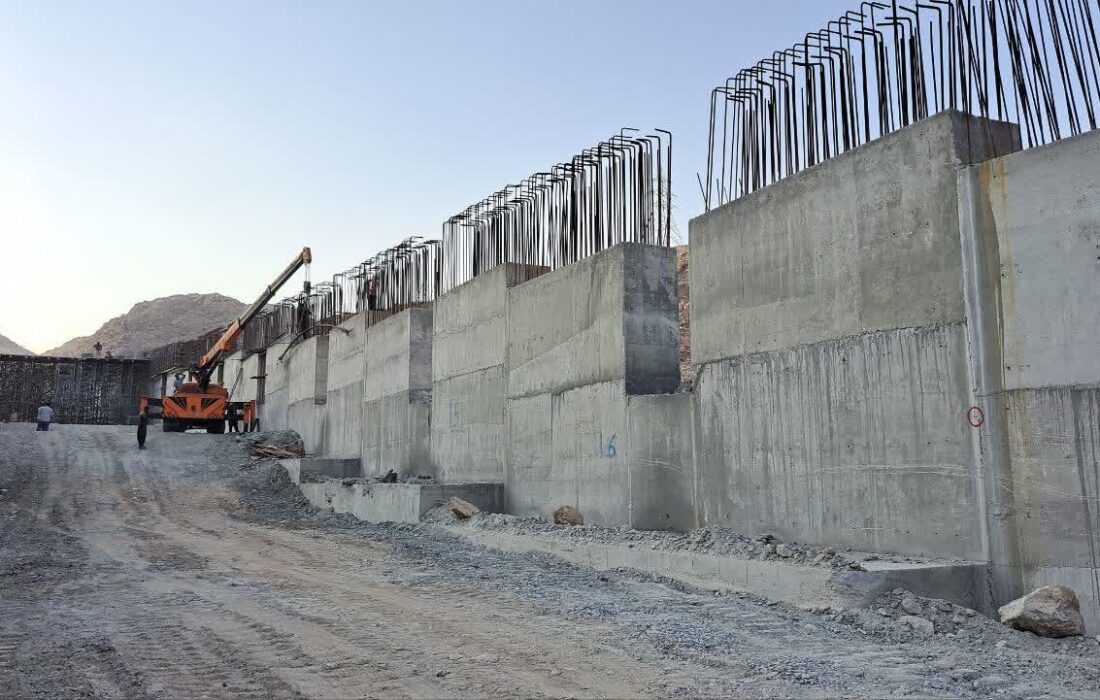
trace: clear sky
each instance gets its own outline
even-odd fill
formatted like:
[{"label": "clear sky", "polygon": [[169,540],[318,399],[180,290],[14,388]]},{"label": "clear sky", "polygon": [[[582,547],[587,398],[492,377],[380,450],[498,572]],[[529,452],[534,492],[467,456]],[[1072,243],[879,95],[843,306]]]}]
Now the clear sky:
[{"label": "clear sky", "polygon": [[674,132],[674,189],[678,227],[686,238],[688,220],[703,209],[694,175],[705,168],[709,90],[725,78],[853,6],[854,0],[557,1],[395,2],[226,2],[0,0],[0,257],[0,333],[38,352],[91,332],[138,301],[177,293],[217,291],[249,302],[304,244],[314,248],[313,279],[317,282],[410,235],[438,237],[443,220],[492,192],[568,157],[627,126],[668,128]]}]

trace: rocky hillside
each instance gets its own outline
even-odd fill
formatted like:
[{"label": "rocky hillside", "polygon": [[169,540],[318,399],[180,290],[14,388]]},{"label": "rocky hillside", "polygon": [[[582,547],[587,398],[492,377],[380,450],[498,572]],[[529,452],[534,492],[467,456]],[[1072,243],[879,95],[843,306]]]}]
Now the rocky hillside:
[{"label": "rocky hillside", "polygon": [[77,357],[86,352],[94,352],[93,346],[99,341],[104,353],[109,352],[116,357],[139,357],[141,352],[177,341],[191,339],[216,328],[225,326],[245,309],[246,305],[234,299],[218,294],[186,294],[166,297],[138,303],[127,313],[109,320],[92,335],[75,338],[43,354],[48,355]]},{"label": "rocky hillside", "polygon": [[0,354],[34,355],[34,353],[2,335],[0,335]]}]

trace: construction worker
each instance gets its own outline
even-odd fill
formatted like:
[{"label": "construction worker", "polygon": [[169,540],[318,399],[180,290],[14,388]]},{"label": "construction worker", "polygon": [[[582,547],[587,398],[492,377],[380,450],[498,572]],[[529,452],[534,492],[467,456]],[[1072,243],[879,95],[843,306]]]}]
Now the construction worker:
[{"label": "construction worker", "polygon": [[229,433],[240,433],[238,422],[239,420],[239,409],[237,405],[233,403],[229,403],[227,410],[227,416],[229,427]]},{"label": "construction worker", "polygon": [[48,431],[53,418],[53,409],[48,401],[37,409],[37,431]]},{"label": "construction worker", "polygon": [[139,415],[137,433],[137,438],[139,449],[144,449],[147,435],[148,419],[147,412],[143,410]]},{"label": "construction worker", "polygon": [[174,380],[173,387],[173,394],[178,394],[182,388],[184,383],[184,379],[182,374],[177,373]]}]

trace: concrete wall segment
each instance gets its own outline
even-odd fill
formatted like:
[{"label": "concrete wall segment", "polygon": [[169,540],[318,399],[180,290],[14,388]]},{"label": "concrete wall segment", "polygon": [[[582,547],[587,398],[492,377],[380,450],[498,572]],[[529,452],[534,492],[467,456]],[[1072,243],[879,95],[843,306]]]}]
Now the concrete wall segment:
[{"label": "concrete wall segment", "polygon": [[[878,330],[960,322],[964,319],[956,187],[956,170],[994,150],[983,147],[985,130],[957,112],[945,112],[900,130],[691,220],[692,264],[691,268],[693,361],[698,364],[741,354],[773,350]],[[1015,125],[992,123],[988,126],[1002,153],[1013,149],[1019,138]]]}]

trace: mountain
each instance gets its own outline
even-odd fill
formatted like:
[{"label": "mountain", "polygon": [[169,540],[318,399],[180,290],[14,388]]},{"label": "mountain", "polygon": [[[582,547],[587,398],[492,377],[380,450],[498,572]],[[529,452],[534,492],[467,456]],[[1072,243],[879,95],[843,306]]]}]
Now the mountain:
[{"label": "mountain", "polygon": [[182,294],[137,303],[127,313],[109,320],[90,336],[75,338],[43,354],[55,356],[79,357],[83,353],[94,353],[94,345],[99,341],[104,354],[109,352],[116,357],[139,357],[143,351],[178,341],[191,339],[227,324],[245,310],[246,304],[219,294]]},{"label": "mountain", "polygon": [[36,355],[33,352],[21,346],[3,335],[0,335],[0,354],[31,355]]}]

